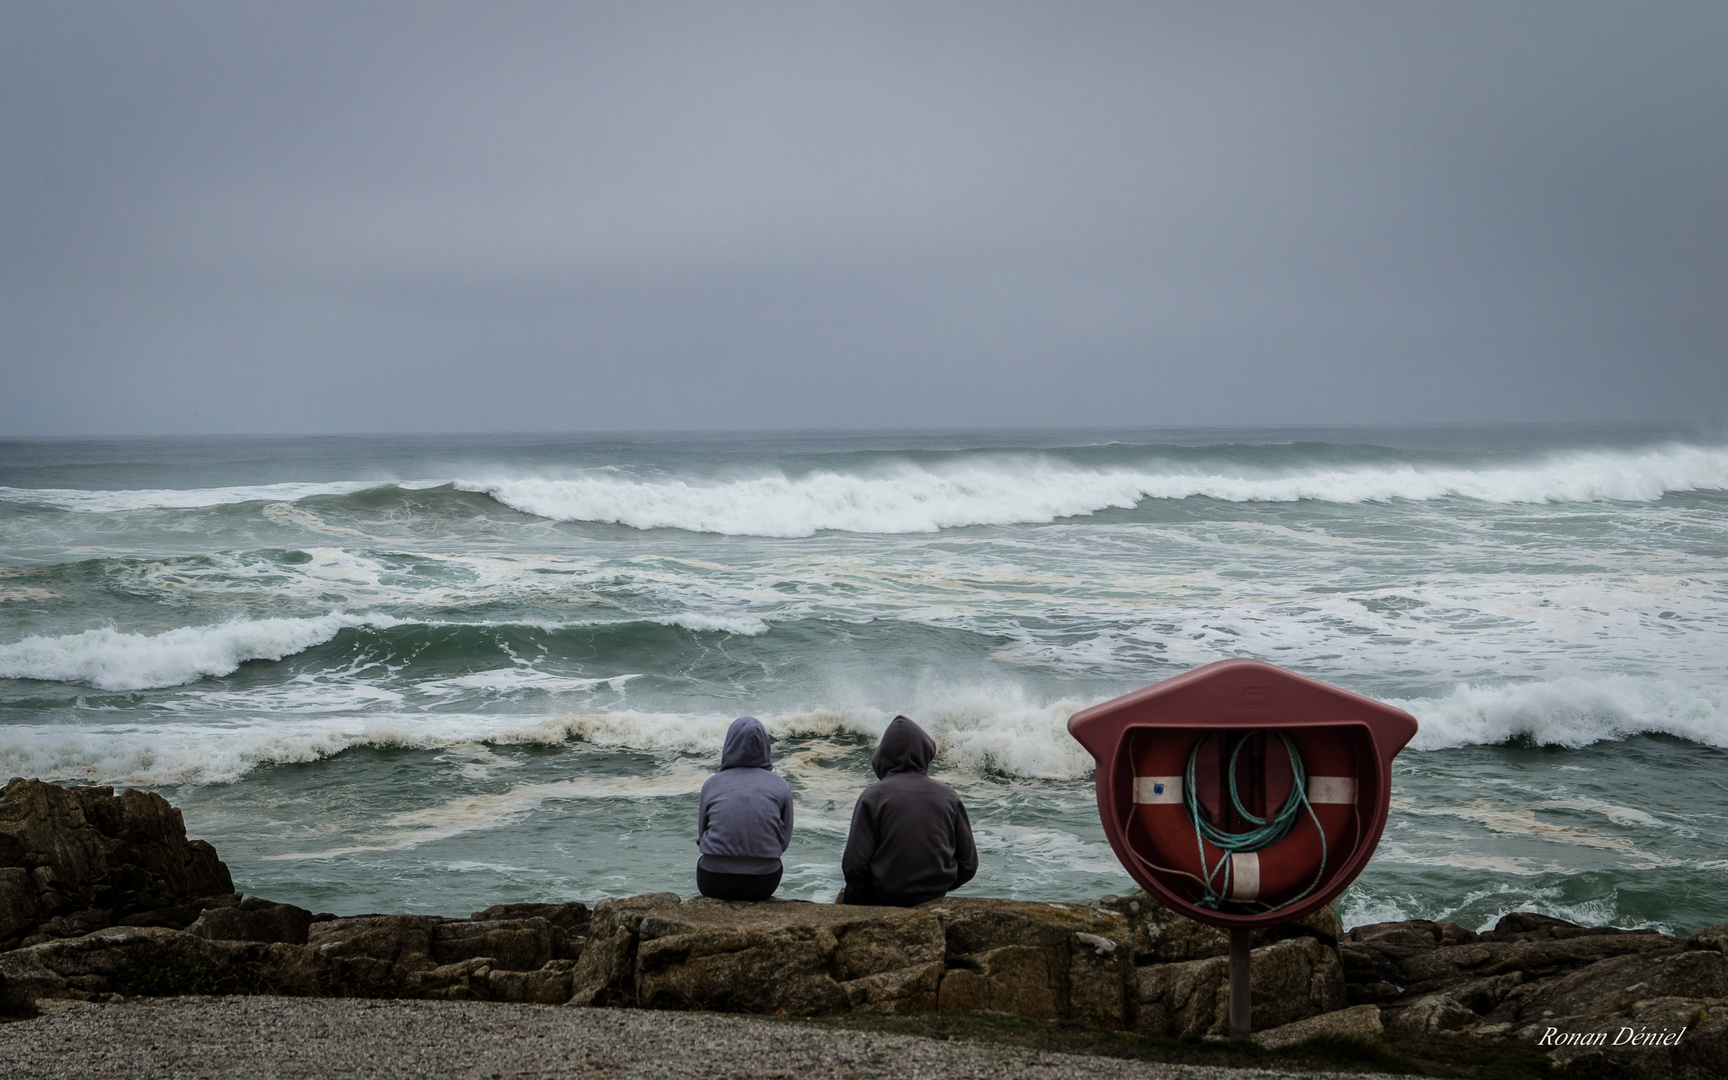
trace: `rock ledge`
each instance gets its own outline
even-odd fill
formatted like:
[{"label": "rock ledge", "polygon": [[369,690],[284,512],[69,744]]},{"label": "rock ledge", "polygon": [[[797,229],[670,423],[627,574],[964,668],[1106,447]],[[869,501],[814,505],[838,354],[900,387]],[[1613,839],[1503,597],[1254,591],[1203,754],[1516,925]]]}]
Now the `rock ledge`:
[{"label": "rock ledge", "polygon": [[[444,999],[804,1015],[849,1011],[989,1011],[1178,1037],[1221,1037],[1228,1033],[1227,936],[1169,912],[1143,893],[1076,904],[951,897],[911,909],[850,907],[794,901],[732,903],[660,893],[600,902],[498,905],[462,919],[407,915],[329,916],[234,893],[228,872],[208,844],[186,839],[180,812],[156,795],[14,780],[0,790],[0,1001],[16,1009],[46,999],[170,993],[267,993],[295,996]],[[1630,1077],[1722,1077],[1728,1068],[1728,923],[1680,939],[1659,933],[1577,925],[1532,913],[1511,913],[1483,934],[1449,923],[1409,921],[1342,929],[1329,907],[1294,924],[1255,934],[1251,973],[1254,1021],[1263,1045],[1280,1046],[1318,1037],[1374,1039],[1382,1030],[1535,1041],[1559,1064],[1593,1065]],[[1676,1042],[1613,1045],[1621,1030],[1685,1032]]]}]

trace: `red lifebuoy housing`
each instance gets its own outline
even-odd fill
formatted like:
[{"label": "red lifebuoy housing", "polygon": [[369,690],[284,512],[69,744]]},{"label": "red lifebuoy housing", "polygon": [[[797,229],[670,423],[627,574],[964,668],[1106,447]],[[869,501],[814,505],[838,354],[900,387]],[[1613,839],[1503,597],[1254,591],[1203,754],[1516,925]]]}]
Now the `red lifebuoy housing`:
[{"label": "red lifebuoy housing", "polygon": [[[1215,826],[1228,832],[1244,832],[1229,797],[1228,770],[1236,745],[1251,751],[1236,763],[1238,784],[1249,791],[1246,808],[1263,821],[1288,800],[1293,778],[1282,746],[1266,732],[1177,731],[1137,731],[1132,738],[1134,812],[1126,840],[1133,855],[1175,891],[1191,893],[1194,902],[1222,901],[1245,912],[1274,911],[1314,890],[1325,880],[1328,863],[1335,869],[1347,863],[1360,834],[1356,756],[1340,731],[1324,729],[1292,732],[1289,737],[1304,766],[1306,805],[1283,838],[1258,851],[1226,852],[1201,836],[1189,811],[1190,802]],[[1191,755],[1197,758],[1197,790],[1185,799],[1185,776]]]},{"label": "red lifebuoy housing", "polygon": [[[1296,920],[1333,899],[1362,872],[1384,832],[1390,801],[1393,759],[1418,731],[1409,713],[1260,661],[1235,658],[1208,664],[1071,716],[1067,729],[1093,755],[1100,822],[1124,869],[1156,899],[1189,918],[1226,929],[1264,926]],[[1287,740],[1301,762],[1306,802],[1281,835],[1274,828],[1242,840],[1281,810],[1294,789]],[[1192,811],[1182,796],[1193,756]],[[1209,835],[1242,849],[1228,854]],[[1197,835],[1197,817],[1217,834]]]}]

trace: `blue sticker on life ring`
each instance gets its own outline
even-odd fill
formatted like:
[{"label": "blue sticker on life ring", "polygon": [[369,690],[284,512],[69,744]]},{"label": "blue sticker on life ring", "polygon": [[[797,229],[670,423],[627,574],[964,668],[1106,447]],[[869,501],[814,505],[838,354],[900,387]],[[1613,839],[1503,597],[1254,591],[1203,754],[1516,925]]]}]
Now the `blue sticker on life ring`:
[{"label": "blue sticker on life ring", "polygon": [[1154,784],[1153,789],[1154,794],[1162,795],[1164,791],[1164,785],[1160,783],[1161,784]]}]

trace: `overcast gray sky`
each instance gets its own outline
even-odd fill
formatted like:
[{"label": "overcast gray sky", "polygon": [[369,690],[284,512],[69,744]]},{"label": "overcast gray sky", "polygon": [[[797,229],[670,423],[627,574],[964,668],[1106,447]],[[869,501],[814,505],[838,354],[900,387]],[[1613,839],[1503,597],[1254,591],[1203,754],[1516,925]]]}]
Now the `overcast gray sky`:
[{"label": "overcast gray sky", "polygon": [[1728,3],[954,4],[83,3],[0,0],[0,434],[661,429],[1728,419]]}]

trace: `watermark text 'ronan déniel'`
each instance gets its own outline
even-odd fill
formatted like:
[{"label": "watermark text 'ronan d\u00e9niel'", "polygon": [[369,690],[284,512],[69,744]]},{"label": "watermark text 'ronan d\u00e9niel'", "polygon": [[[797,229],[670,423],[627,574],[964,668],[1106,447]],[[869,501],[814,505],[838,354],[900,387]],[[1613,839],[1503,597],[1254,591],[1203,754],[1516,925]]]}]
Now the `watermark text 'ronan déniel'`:
[{"label": "watermark text 'ronan d\u00e9niel'", "polygon": [[1687,1027],[1674,1031],[1665,1028],[1655,1032],[1642,1027],[1636,1030],[1629,1027],[1621,1027],[1609,1042],[1609,1031],[1585,1032],[1562,1032],[1550,1026],[1537,1041],[1538,1046],[1673,1046],[1679,1043]]}]

